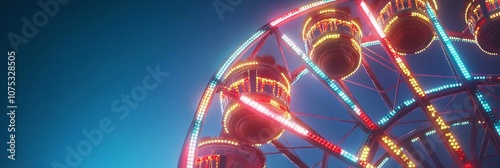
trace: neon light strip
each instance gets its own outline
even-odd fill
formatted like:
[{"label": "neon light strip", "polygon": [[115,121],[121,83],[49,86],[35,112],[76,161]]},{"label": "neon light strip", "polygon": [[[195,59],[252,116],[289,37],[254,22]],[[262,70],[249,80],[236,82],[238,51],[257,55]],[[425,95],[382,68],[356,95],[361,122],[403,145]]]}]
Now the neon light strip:
[{"label": "neon light strip", "polygon": [[406,166],[411,168],[416,167],[415,165],[408,157],[404,152],[403,154],[403,148],[398,147],[395,142],[390,139],[389,137],[385,136],[383,137],[382,138],[383,142],[387,144],[394,153],[398,156],[407,164]]},{"label": "neon light strip", "polygon": [[310,71],[307,69],[305,69],[302,71],[297,75],[292,83],[292,85],[295,83],[308,73]]},{"label": "neon light strip", "polygon": [[415,99],[411,99],[406,101],[401,105],[399,105],[397,106],[381,119],[378,123],[381,126],[385,125],[388,121],[389,121],[401,110],[415,103]]},{"label": "neon light strip", "polygon": [[367,12],[365,11],[370,11],[370,10],[367,5],[366,5],[364,1],[360,1],[362,2],[360,3],[361,7],[366,14],[369,20],[372,24],[372,25],[376,25],[375,27],[376,31],[380,37],[381,38],[385,38],[386,36],[384,32],[381,27],[382,26],[379,26],[377,21],[374,16],[373,16],[371,12]]},{"label": "neon light strip", "polygon": [[378,168],[382,168],[382,166],[390,159],[387,157],[376,167]]},{"label": "neon light strip", "polygon": [[[436,14],[427,1],[426,8],[427,6],[427,12],[431,19],[435,29],[437,30],[439,38],[443,40],[442,41],[445,45],[447,50],[452,56],[451,58],[458,67],[460,71],[462,76],[469,82],[473,80],[473,79],[469,72],[466,68],[455,48],[449,39],[448,36],[442,27],[438,19],[437,18]],[[480,102],[481,106],[486,113],[487,118],[489,119],[495,128],[496,131],[499,136],[500,134],[500,123],[492,112],[491,108],[487,101],[484,98],[481,92],[482,91],[476,90],[475,93],[477,100]]]},{"label": "neon light strip", "polygon": [[205,115],[205,112],[208,106],[209,100],[211,100],[214,91],[216,86],[216,82],[212,81],[207,89],[207,90],[203,96],[199,109],[196,116],[197,116],[194,124],[193,131],[191,132],[188,151],[187,166],[188,168],[192,168],[193,166],[195,155],[195,150],[196,150],[199,133],[199,131],[201,127],[203,119]]},{"label": "neon light strip", "polygon": [[361,154],[360,160],[362,161],[366,161],[366,160],[368,156],[368,152],[369,154],[370,148],[367,146],[363,146],[363,148]]},{"label": "neon light strip", "polygon": [[460,71],[465,78],[465,79],[469,81],[472,79],[470,74],[461,59],[450,40],[448,36],[444,30],[439,22],[435,13],[429,3],[426,3],[427,8],[427,12],[430,17],[435,28],[437,32],[438,36],[445,45],[449,52],[452,56],[452,58],[456,63],[458,66]]},{"label": "neon light strip", "polygon": [[271,22],[270,25],[274,27],[275,26],[282,22],[307,10],[313,8],[327,3],[337,1],[335,0],[323,0],[321,1],[315,2],[301,7],[290,12],[286,14]]},{"label": "neon light strip", "polygon": [[301,126],[293,121],[282,116],[274,112],[262,105],[246,96],[240,96],[240,101],[254,110],[259,112],[272,119],[278,122],[287,128],[292,131],[308,138],[320,144],[324,147],[335,153],[339,154],[345,158],[357,164],[359,159],[354,155],[348,152],[336,145],[319,136],[314,134],[305,128]]},{"label": "neon light strip", "polygon": [[278,115],[259,103],[245,96],[240,96],[240,100],[247,105],[251,107],[261,113],[277,121],[283,125],[295,131],[295,132],[305,136],[309,135],[309,131],[303,127],[296,123],[284,117],[285,116]]},{"label": "neon light strip", "polygon": [[[374,144],[376,136],[372,133],[374,132],[369,132],[364,139],[362,145],[361,143],[361,147],[358,150],[357,155],[361,156],[360,157],[361,165],[368,163],[366,161],[370,155],[371,154],[372,154],[377,151],[371,151],[370,146],[372,146]],[[367,148],[369,149],[366,149]],[[366,151],[367,150],[369,151]],[[367,163],[364,163],[365,162]]]},{"label": "neon light strip", "polygon": [[361,45],[363,47],[368,47],[382,44],[379,42],[381,41],[376,40],[374,41],[363,42]]}]

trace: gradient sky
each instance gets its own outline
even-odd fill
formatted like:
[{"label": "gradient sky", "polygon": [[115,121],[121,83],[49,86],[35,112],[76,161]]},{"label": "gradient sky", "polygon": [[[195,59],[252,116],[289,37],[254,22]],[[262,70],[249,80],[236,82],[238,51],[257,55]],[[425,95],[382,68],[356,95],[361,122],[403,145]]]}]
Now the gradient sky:
[{"label": "gradient sky", "polygon": [[[18,108],[16,118],[16,161],[7,160],[4,142],[8,141],[7,121],[3,111],[0,123],[1,146],[0,167],[30,168],[35,167],[52,167],[53,162],[66,163],[67,147],[74,148],[86,138],[82,132],[99,128],[100,121],[110,119],[114,130],[109,133],[103,133],[103,140],[86,156],[82,157],[79,167],[99,168],[110,167],[130,168],[143,167],[176,167],[182,144],[204,88],[219,65],[242,41],[265,23],[294,8],[312,1],[296,0],[251,1],[244,0],[231,11],[224,13],[222,21],[212,5],[212,1],[122,0],[99,1],[95,0],[79,1],[73,0],[64,5],[59,5],[59,11],[53,17],[49,17],[46,25],[38,28],[38,32],[24,44],[20,44],[16,53],[16,96]],[[310,74],[294,86],[292,104],[294,111],[346,119],[350,119],[344,107]],[[13,49],[6,35],[11,32],[22,36],[23,16],[31,21],[34,14],[42,10],[36,1],[17,1],[8,0],[0,2],[0,35],[1,69],[5,70],[6,52]],[[150,75],[148,67],[168,73],[154,89],[147,90],[144,100],[137,102],[136,108],[129,108],[128,116],[121,119],[122,114],[113,112],[113,101],[121,99],[122,95],[130,95],[133,89],[143,84],[144,77]],[[437,42],[419,57],[409,57],[409,62],[420,73],[451,75]],[[458,44],[472,72],[500,74],[498,67],[499,59],[483,55],[475,45]],[[304,117],[304,120],[334,143],[338,143],[353,125],[344,123]],[[455,9],[463,9],[463,4],[456,3],[454,10],[440,11],[447,20],[443,22],[446,28],[458,31],[464,30],[463,13]],[[203,135],[216,136],[220,129],[220,106],[213,102]],[[387,113],[387,108],[378,100],[366,98],[360,101],[376,121]],[[354,154],[365,135],[358,128],[342,146]],[[296,150],[310,166],[318,162],[322,154],[318,149]],[[299,26],[304,21],[301,17],[281,30],[299,42]],[[282,155],[269,155],[269,167],[287,167],[292,166]],[[429,88],[449,83],[450,79],[423,78],[423,86]],[[265,45],[261,54],[271,54],[279,56],[274,43]],[[395,83],[397,74],[382,77],[386,88]],[[364,73],[357,73],[351,80],[362,83],[370,83]],[[290,143],[297,145],[306,145],[303,141],[291,135],[285,134]],[[406,125],[390,133],[401,135],[416,125]],[[376,93],[364,94],[365,90],[353,86],[354,94],[376,97]],[[295,68],[300,62],[287,51],[291,66]],[[379,65],[373,67],[381,74],[388,70]],[[335,159],[330,159],[331,164],[344,164]],[[276,151],[264,145],[264,152]],[[3,109],[7,98],[2,98],[1,104]],[[401,95],[401,101],[412,97]],[[373,47],[379,53],[383,53],[379,47]],[[309,101],[308,97],[314,97],[318,101]],[[2,77],[0,83],[6,83],[6,78]],[[416,119],[424,115],[413,115]],[[116,107],[126,107],[121,103]],[[151,78],[150,83],[158,81]],[[498,87],[495,94],[500,95]]]}]

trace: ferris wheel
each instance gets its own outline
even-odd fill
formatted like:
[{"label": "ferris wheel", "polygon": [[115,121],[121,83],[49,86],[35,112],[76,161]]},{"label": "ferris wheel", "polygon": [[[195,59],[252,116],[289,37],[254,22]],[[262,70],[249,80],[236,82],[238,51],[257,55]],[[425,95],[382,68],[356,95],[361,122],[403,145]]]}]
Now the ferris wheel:
[{"label": "ferris wheel", "polygon": [[[464,50],[456,46],[479,49],[484,57],[497,57],[500,52],[500,0],[468,0],[465,9],[452,9],[464,11],[465,22],[468,26],[462,31],[445,30],[437,13],[447,6],[439,6],[437,0],[381,0],[377,1],[353,0],[323,0],[299,7],[264,25],[236,48],[224,61],[209,81],[199,103],[181,151],[178,167],[242,167],[255,168],[266,167],[266,163],[271,161],[262,148],[272,147],[297,167],[339,167],[328,163],[331,157],[351,167],[384,167],[388,161],[403,167],[491,167],[500,166],[497,160],[500,156],[500,121],[492,102],[500,99],[481,86],[500,86],[500,74],[486,75],[471,73],[465,58]],[[331,139],[313,127],[314,123],[305,121],[303,116],[311,116],[309,112],[296,112],[292,107],[293,103],[292,86],[301,79],[317,81],[345,108],[329,110],[340,112],[346,112],[355,128],[361,130],[364,136],[354,150],[347,149],[344,140],[353,132],[348,130],[340,141]],[[450,83],[442,85],[427,84],[424,88],[421,75],[416,72],[412,57],[427,54],[433,46],[443,52],[430,54],[444,59],[444,64],[436,66],[447,68],[451,72]],[[284,137],[283,133],[293,135],[321,153],[316,164],[306,163]],[[201,137],[207,115],[214,112],[209,107],[216,104],[213,100],[219,100],[222,114],[219,119],[222,128],[219,134],[208,137]],[[465,115],[449,118],[445,112],[457,95],[461,93],[474,108]],[[411,128],[403,134],[397,134],[392,131],[400,126],[402,119],[419,112],[425,119],[420,126]],[[362,102],[373,101],[367,96],[352,88],[353,83],[372,90],[387,111],[374,110]],[[390,95],[381,69],[377,66],[394,72],[398,76],[393,88],[394,95]],[[262,47],[270,41],[274,41],[277,55],[262,54]],[[399,88],[406,88],[410,97],[397,99]],[[373,86],[367,86],[353,81],[357,75],[366,80]],[[290,70],[289,58],[300,60],[301,64]],[[445,97],[452,97],[443,109],[438,101]],[[466,129],[470,135],[466,138],[456,134]],[[319,97],[302,98],[311,101],[318,101]],[[485,156],[487,150],[493,151],[495,155]],[[296,34],[288,34],[286,30],[294,30]],[[439,151],[430,148],[437,144]],[[313,78],[305,78],[306,74],[312,74]],[[298,21],[300,28],[293,23]]]}]

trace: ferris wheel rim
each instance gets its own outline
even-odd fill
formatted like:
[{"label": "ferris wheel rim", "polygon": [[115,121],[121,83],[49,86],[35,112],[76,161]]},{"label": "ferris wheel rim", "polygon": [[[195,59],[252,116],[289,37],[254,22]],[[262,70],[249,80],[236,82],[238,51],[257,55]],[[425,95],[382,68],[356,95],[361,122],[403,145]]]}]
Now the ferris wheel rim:
[{"label": "ferris wheel rim", "polygon": [[[320,8],[329,4],[339,3],[344,2],[351,1],[349,0],[332,0],[328,1],[320,1],[312,3],[311,4],[322,2],[324,3],[314,7],[295,13],[291,16],[289,15],[295,11],[289,12],[275,20],[268,23],[263,26],[254,33],[250,38],[246,40],[233,52],[221,63],[219,67],[214,74],[207,85],[203,93],[195,115],[194,114],[193,120],[187,134],[181,153],[181,157],[179,162],[179,166],[182,165],[181,163],[184,151],[186,150],[185,147],[187,140],[189,139],[193,142],[197,143],[200,137],[198,136],[193,140],[189,135],[193,130],[193,126],[196,126],[197,115],[200,110],[200,106],[205,108],[205,110],[201,110],[202,112],[202,118],[201,124],[199,130],[195,131],[198,133],[201,132],[201,128],[205,117],[208,112],[208,107],[212,102],[213,96],[217,91],[219,86],[222,81],[221,78],[232,65],[243,56],[246,51],[257,42],[261,38],[271,32],[273,28],[277,28],[283,25],[288,21],[293,20],[294,18],[302,16],[315,9]],[[471,43],[478,43],[467,38],[454,37],[458,42]],[[365,42],[366,46],[363,46],[363,48],[374,45],[381,45],[377,44],[377,40]],[[204,101],[205,97],[208,97],[208,101]],[[437,40],[437,38],[434,38],[433,41]],[[443,90],[437,92],[443,92]],[[194,153],[193,156],[197,156]]]}]

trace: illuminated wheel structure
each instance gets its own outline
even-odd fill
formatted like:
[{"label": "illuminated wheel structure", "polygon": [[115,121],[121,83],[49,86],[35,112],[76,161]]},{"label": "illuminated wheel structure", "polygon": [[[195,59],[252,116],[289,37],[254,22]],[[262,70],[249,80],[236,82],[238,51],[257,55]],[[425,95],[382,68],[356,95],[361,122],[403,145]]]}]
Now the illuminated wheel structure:
[{"label": "illuminated wheel structure", "polygon": [[[465,9],[452,9],[464,11],[469,31],[457,32],[444,30],[437,14],[439,0],[386,0],[366,2],[362,0],[324,0],[305,5],[289,12],[263,26],[237,47],[220,66],[209,82],[203,94],[183,145],[179,160],[178,167],[262,167],[285,166],[278,156],[272,154],[284,154],[281,160],[299,167],[500,167],[500,126],[498,110],[500,99],[492,90],[500,84],[500,71],[487,75],[469,72],[469,60],[481,57],[492,61],[481,63],[480,70],[486,65],[497,66],[499,61],[494,55],[498,53],[498,32],[499,0],[472,0]],[[301,85],[300,79],[314,81],[306,84],[321,83],[327,92],[306,94],[312,91],[292,90],[292,85]],[[297,104],[314,103],[333,113],[309,111]],[[218,106],[211,100],[219,98],[221,114],[217,122],[204,121],[209,113],[215,116]],[[475,49],[486,54],[468,55],[462,48]],[[333,102],[324,102],[324,93],[333,95]],[[294,65],[286,60],[293,56],[301,62]],[[449,74],[423,74],[445,69]],[[396,83],[388,81],[391,70],[395,75]],[[297,32],[285,35],[281,30],[291,31],[290,26]],[[456,105],[456,97],[461,97],[465,100]],[[297,38],[303,41],[304,49],[296,42]],[[343,114],[349,119],[332,117]],[[406,38],[411,38],[413,43],[408,43]],[[345,122],[355,125],[345,127]],[[299,29],[294,22],[303,25]],[[452,105],[453,111],[447,110]]]}]

